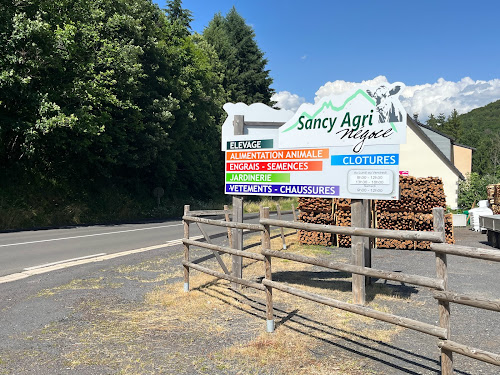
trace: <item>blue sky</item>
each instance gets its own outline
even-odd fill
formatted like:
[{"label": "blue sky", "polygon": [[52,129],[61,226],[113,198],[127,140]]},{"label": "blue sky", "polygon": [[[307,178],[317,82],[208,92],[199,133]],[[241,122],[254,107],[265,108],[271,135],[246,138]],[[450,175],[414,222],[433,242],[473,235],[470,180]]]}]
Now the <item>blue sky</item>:
[{"label": "blue sky", "polygon": [[[402,1],[367,1],[229,0],[183,0],[183,7],[193,12],[192,30],[201,33],[216,13],[226,14],[234,4],[239,13],[254,30],[258,44],[268,60],[268,67],[274,80],[273,87],[277,93],[276,100],[289,109],[305,101],[312,102],[319,97],[346,89],[351,83],[389,81],[401,81],[408,86],[403,95],[408,110],[419,112],[425,118],[430,113],[449,113],[454,107],[462,113],[500,98],[500,42],[499,1],[423,0],[410,2]],[[161,8],[165,8],[165,1],[157,1]]]}]

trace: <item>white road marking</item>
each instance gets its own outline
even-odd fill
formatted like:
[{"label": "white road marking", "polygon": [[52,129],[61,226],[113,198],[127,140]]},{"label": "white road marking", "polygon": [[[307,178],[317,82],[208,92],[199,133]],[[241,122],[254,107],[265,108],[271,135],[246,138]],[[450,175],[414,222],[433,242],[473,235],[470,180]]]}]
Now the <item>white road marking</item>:
[{"label": "white road marking", "polygon": [[101,253],[97,254],[85,256],[54,262],[26,268],[23,269],[23,271],[29,271],[37,269],[51,266],[64,263],[86,259],[91,258],[93,258],[106,255],[106,253]]},{"label": "white road marking", "polygon": [[[133,254],[177,245],[182,244],[182,239],[177,239],[175,240],[169,241],[163,244],[157,245],[111,254],[102,255],[98,254],[91,258],[85,257],[86,259],[70,260],[58,262],[41,268],[37,268],[21,272],[0,277],[0,284],[14,281],[26,278],[34,275],[46,273],[57,270],[85,264],[103,261],[115,258]],[[194,240],[203,238],[203,236],[189,237]]]},{"label": "white road marking", "polygon": [[55,241],[83,238],[115,234],[132,232],[157,229],[184,225],[181,223],[177,224],[167,225],[162,226],[143,228],[134,229],[111,232],[93,234],[77,236],[58,238],[43,240],[32,241],[19,243],[8,244],[0,245],[0,247],[5,247],[22,245],[39,243]]}]

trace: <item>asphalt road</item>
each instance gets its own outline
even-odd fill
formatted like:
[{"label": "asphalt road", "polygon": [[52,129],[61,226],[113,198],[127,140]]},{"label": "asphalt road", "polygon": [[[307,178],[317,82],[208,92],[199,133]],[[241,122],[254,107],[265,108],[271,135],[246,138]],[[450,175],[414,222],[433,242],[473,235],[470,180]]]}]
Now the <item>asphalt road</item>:
[{"label": "asphalt road", "polygon": [[[107,254],[112,254],[164,244],[171,241],[183,239],[183,226],[179,219],[155,223],[111,225],[105,225],[24,231],[5,233],[0,233],[0,277],[22,272],[27,268],[38,267],[57,262],[63,262],[84,257],[95,257]],[[206,226],[206,230],[210,236],[225,233],[227,229],[210,226]],[[197,236],[201,234],[196,225],[191,225],[190,236]],[[245,217],[245,221],[256,222],[255,215],[251,215],[254,219]]]}]

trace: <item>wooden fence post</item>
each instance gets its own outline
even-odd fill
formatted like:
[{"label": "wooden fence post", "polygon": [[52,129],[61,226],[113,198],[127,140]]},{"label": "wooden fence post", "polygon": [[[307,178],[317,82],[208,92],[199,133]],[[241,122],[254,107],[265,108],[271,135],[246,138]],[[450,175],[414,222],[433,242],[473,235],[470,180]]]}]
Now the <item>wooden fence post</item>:
[{"label": "wooden fence post", "polygon": [[[272,291],[272,287],[266,285],[266,312],[267,328],[267,332],[270,333],[274,332],[274,321],[273,310]],[[271,246],[270,233],[270,225],[264,225],[264,230],[262,233],[262,242],[261,246],[263,250],[270,250]],[[271,261],[272,257],[268,255],[265,255],[265,279],[272,281],[272,274]],[[260,211],[260,217],[263,219],[269,219],[269,207],[263,207]]]},{"label": "wooden fence post", "polygon": [[[184,265],[184,290],[185,292],[189,292],[189,266]],[[183,222],[184,230],[184,237],[185,239],[189,239],[189,222],[188,222],[184,220]],[[188,244],[184,244],[184,260],[185,262],[189,262],[189,246]],[[190,205],[185,205],[184,208],[184,216],[188,215],[188,213],[190,210]]]},{"label": "wooden fence post", "polygon": [[[233,196],[233,222],[243,223],[243,197],[237,196]],[[242,256],[232,255],[232,276],[242,279]],[[232,248],[238,250],[243,250],[243,230],[234,228],[232,236]],[[232,283],[232,288],[236,289],[240,289],[241,285],[237,283]]]},{"label": "wooden fence post", "polygon": [[[232,235],[231,228],[228,227],[227,229],[228,237],[228,242],[230,248],[232,245]],[[227,211],[229,210],[229,206],[228,205],[224,205],[224,211],[226,211],[225,216],[226,223],[230,221],[229,213]]]},{"label": "wooden fence post", "polygon": [[[295,210],[295,207],[293,203],[292,202],[291,207],[292,211],[294,220],[292,221],[297,222],[297,220],[298,222],[297,217]],[[298,230],[295,230],[295,233],[298,233]]]},{"label": "wooden fence post", "polygon": [[[233,222],[243,222],[243,196],[233,196],[232,200],[233,204]],[[232,255],[232,276],[242,279],[242,257],[236,255]],[[243,250],[243,229],[233,229],[232,248],[239,250]],[[244,115],[235,115],[233,121],[234,135],[244,135]],[[232,283],[232,289],[240,289],[241,285],[237,283]]]},{"label": "wooden fence post", "polygon": [[[372,267],[372,240],[368,237],[364,237],[364,251],[365,267]],[[371,228],[372,215],[371,204],[372,200],[365,200],[364,227]],[[372,281],[372,277],[365,277],[365,285],[371,285]]]},{"label": "wooden fence post", "polygon": [[[282,245],[284,250],[288,249],[287,248],[284,233],[284,228],[282,227],[280,227],[281,236],[282,240]],[[276,204],[277,214],[278,220],[281,220],[281,209],[279,204],[278,203]]]},{"label": "wooden fence post", "polygon": [[[352,199],[351,202],[351,226],[361,228],[368,227],[367,222],[369,214],[368,200]],[[365,237],[359,236],[351,236],[352,250],[352,264],[363,267],[365,266],[367,254],[369,250],[369,242]],[[363,305],[366,303],[366,276],[353,274],[352,279],[353,303]]]},{"label": "wooden fence post", "polygon": [[[450,339],[450,302],[438,299],[439,321],[440,327],[447,329],[447,339]],[[446,253],[436,253],[436,263],[437,277],[443,279],[444,283],[444,291],[448,291],[448,283],[447,262]],[[445,235],[445,226],[444,209],[440,207],[438,208],[433,208],[433,228],[435,232],[442,233],[442,242],[444,243],[446,238]],[[453,375],[453,352],[447,349],[441,348],[441,375]]]}]

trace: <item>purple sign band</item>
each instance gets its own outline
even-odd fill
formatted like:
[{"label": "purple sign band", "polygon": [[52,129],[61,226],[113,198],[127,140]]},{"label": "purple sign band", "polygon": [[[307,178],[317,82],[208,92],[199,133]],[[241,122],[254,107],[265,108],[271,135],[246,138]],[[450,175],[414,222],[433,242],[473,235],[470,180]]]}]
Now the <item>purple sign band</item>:
[{"label": "purple sign band", "polygon": [[293,185],[285,184],[281,185],[273,184],[226,184],[225,189],[226,194],[244,194],[267,195],[265,194],[274,195],[287,195],[310,196],[339,196],[339,186],[308,185]]}]

